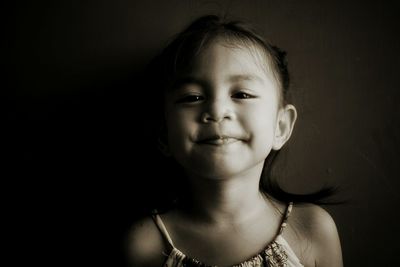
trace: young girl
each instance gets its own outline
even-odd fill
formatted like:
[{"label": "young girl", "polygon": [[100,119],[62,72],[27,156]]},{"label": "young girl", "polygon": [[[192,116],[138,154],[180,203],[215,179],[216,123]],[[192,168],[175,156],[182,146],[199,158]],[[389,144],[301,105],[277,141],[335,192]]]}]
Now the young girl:
[{"label": "young girl", "polygon": [[163,90],[162,109],[159,140],[162,151],[179,163],[185,174],[185,189],[175,201],[175,206],[163,213],[155,211],[153,215],[138,222],[132,228],[129,235],[128,255],[132,266],[153,267],[208,266],[342,266],[341,248],[335,224],[329,214],[317,205],[304,203],[318,201],[328,191],[323,191],[308,195],[298,195],[286,193],[272,180],[269,174],[273,159],[291,135],[297,116],[295,107],[287,102],[287,93],[289,86],[289,77],[283,52],[265,41],[241,22],[226,22],[216,16],[205,16],[196,20],[172,41],[155,62],[152,69],[158,90]]}]

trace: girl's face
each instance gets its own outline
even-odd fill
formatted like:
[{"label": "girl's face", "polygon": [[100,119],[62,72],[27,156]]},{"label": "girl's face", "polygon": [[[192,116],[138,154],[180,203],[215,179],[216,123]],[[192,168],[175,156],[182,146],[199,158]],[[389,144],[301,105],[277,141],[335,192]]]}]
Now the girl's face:
[{"label": "girl's face", "polygon": [[246,48],[224,46],[223,42],[216,41],[211,44],[197,57],[189,71],[179,79],[178,85],[166,93],[166,118],[168,145],[171,153],[187,172],[209,178],[222,179],[262,166],[273,145],[279,104],[279,89],[271,73],[267,73],[264,60],[258,58]]}]

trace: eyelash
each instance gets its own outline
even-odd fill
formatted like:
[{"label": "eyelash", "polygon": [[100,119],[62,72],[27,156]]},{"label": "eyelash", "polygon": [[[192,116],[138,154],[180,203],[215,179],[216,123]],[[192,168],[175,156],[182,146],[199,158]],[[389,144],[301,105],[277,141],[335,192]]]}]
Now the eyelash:
[{"label": "eyelash", "polygon": [[[205,97],[201,95],[187,95],[177,100],[176,103],[193,103],[205,100]],[[248,93],[244,92],[236,92],[238,93],[234,93],[231,97],[235,99],[248,99],[257,98],[257,97]]]},{"label": "eyelash", "polygon": [[177,100],[176,103],[192,103],[204,100],[204,97],[200,95],[189,95],[185,96]]},{"label": "eyelash", "polygon": [[256,98],[256,96],[250,94],[245,92],[238,92],[232,95],[233,98],[242,99],[247,99]]}]

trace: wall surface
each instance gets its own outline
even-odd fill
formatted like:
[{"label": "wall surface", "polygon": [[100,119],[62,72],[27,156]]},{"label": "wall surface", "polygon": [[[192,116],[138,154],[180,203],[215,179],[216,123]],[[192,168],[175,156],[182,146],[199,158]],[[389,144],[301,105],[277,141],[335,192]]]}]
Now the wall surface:
[{"label": "wall surface", "polygon": [[[300,192],[312,191],[326,184],[340,185],[339,198],[349,200],[346,204],[326,207],[335,219],[341,238],[345,266],[395,266],[399,234],[396,217],[400,183],[398,173],[400,124],[398,69],[400,48],[398,6],[387,1],[185,1],[129,1],[88,1],[29,1],[16,3],[16,14],[11,19],[16,26],[15,41],[16,54],[9,57],[9,63],[17,72],[10,74],[7,115],[10,123],[12,154],[18,156],[12,179],[16,202],[21,204],[19,225],[36,240],[41,240],[51,247],[51,257],[45,253],[34,253],[42,262],[75,263],[70,255],[80,255],[82,265],[97,262],[118,264],[118,240],[142,199],[138,195],[141,182],[149,168],[144,162],[152,159],[142,126],[147,113],[151,111],[152,99],[142,99],[145,84],[134,81],[145,65],[173,35],[198,16],[209,13],[227,14],[253,22],[269,40],[287,51],[293,86],[293,102],[298,107],[299,117],[293,136],[288,145],[281,183],[289,190]],[[58,249],[60,241],[66,245]]]}]

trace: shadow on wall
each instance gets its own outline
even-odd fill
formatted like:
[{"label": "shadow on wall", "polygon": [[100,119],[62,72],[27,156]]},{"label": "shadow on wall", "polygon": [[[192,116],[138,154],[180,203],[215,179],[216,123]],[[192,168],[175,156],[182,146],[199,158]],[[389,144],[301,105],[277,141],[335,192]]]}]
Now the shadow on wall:
[{"label": "shadow on wall", "polygon": [[66,179],[65,183],[58,178],[52,182],[68,187],[76,180],[75,190],[86,186],[95,187],[102,184],[109,189],[109,185],[115,185],[145,170],[144,164],[149,157],[154,155],[156,147],[156,140],[150,140],[149,131],[149,125],[153,112],[152,102],[145,90],[145,85],[141,80],[141,74],[134,68],[129,68],[119,71],[119,76],[113,76],[114,71],[106,70],[92,74],[93,80],[80,82],[78,87],[63,90],[58,88],[51,88],[39,94],[41,88],[32,88],[31,93],[20,92],[10,98],[11,111],[9,117],[15,131],[12,139],[17,147],[16,152],[19,160],[30,168],[16,170],[26,173],[37,172],[41,178],[49,178],[62,177]]},{"label": "shadow on wall", "polygon": [[163,168],[156,165],[158,154],[155,141],[148,133],[150,120],[153,113],[152,102],[144,88],[140,73],[134,67],[119,71],[124,75],[112,76],[113,71],[106,70],[93,74],[93,81],[86,81],[78,88],[50,93],[30,94],[21,92],[9,98],[11,107],[9,114],[12,131],[12,149],[17,158],[14,174],[18,178],[12,182],[18,187],[18,193],[24,200],[21,222],[28,222],[36,230],[30,233],[45,243],[58,245],[43,248],[51,254],[60,256],[58,250],[73,246],[76,256],[90,264],[98,260],[99,253],[107,256],[101,261],[102,265],[109,260],[115,267],[122,258],[121,238],[133,219],[145,210],[146,197],[150,199],[151,172]]}]

